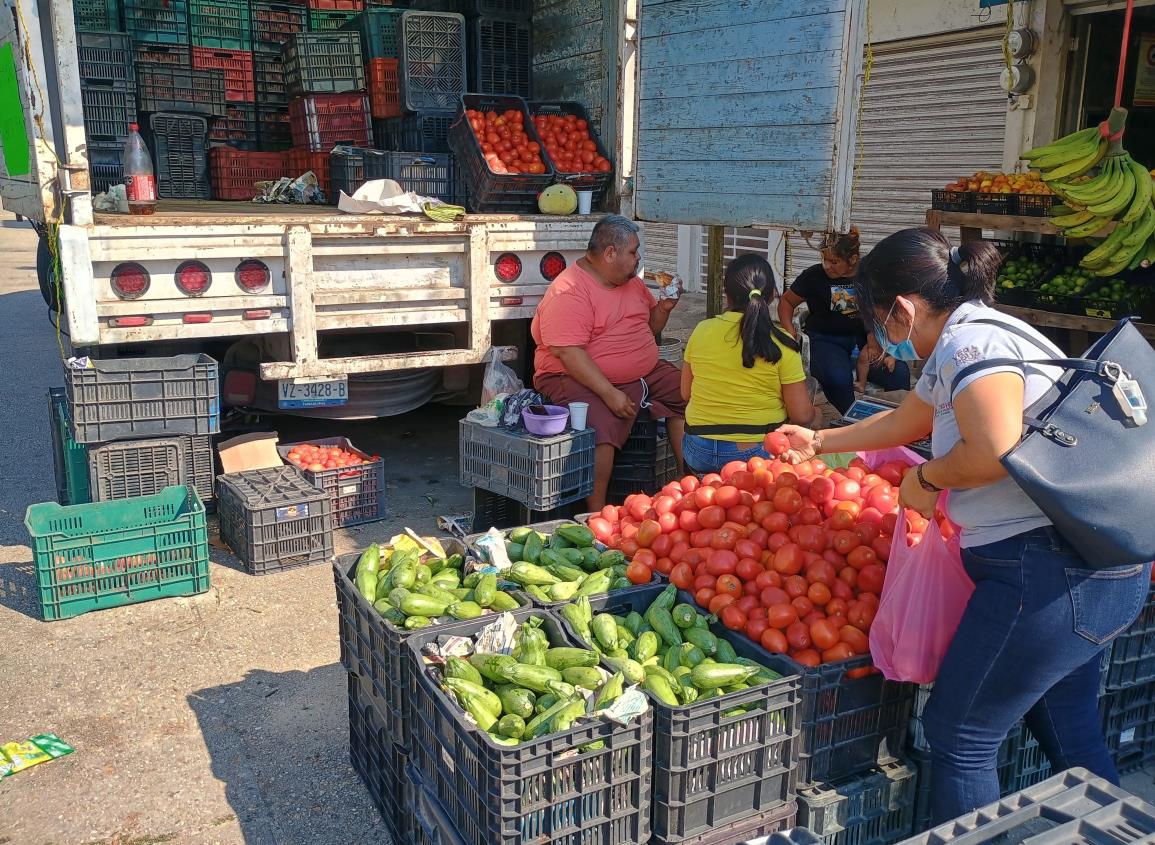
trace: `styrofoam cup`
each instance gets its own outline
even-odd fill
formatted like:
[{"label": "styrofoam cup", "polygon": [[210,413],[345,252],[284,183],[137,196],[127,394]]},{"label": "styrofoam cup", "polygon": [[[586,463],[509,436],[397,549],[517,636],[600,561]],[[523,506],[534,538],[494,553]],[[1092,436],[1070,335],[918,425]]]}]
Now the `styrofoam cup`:
[{"label": "styrofoam cup", "polygon": [[588,410],[589,406],[587,402],[576,401],[569,403],[570,420],[570,424],[574,430],[584,430],[586,427]]},{"label": "styrofoam cup", "polygon": [[578,214],[587,215],[591,213],[592,207],[593,190],[577,190],[578,206]]}]

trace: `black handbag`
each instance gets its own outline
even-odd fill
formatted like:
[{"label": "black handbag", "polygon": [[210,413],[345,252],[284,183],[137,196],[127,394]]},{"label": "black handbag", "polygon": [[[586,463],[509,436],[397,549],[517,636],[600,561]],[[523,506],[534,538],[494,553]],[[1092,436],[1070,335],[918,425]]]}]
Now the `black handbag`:
[{"label": "black handbag", "polygon": [[[1150,562],[1155,558],[1155,421],[1146,420],[1145,397],[1155,397],[1155,350],[1127,318],[1092,345],[1082,357],[1037,360],[991,359],[962,368],[952,382],[952,397],[960,381],[976,372],[996,367],[1044,365],[1062,368],[1064,372],[1049,391],[1024,412],[1024,438],[1000,459],[1008,473],[1091,568],[1106,568]],[[1043,347],[1027,332],[997,320],[967,321],[998,326]]]}]

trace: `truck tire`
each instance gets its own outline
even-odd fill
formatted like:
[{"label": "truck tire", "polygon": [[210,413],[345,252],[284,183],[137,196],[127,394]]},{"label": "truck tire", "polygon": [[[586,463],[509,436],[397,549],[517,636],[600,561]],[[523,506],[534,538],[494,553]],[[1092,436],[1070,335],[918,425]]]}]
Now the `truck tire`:
[{"label": "truck tire", "polygon": [[61,313],[63,292],[62,287],[58,298],[53,259],[48,240],[49,235],[42,232],[39,236],[36,259],[36,265],[39,287],[45,302],[51,311]]}]

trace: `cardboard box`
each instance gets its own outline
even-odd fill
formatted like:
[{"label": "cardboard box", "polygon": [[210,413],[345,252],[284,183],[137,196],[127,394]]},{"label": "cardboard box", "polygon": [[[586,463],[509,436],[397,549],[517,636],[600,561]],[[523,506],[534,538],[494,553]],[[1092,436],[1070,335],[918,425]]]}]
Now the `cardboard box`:
[{"label": "cardboard box", "polygon": [[257,432],[236,437],[220,443],[218,449],[223,475],[250,470],[277,467],[285,465],[277,451],[279,441],[278,434]]}]

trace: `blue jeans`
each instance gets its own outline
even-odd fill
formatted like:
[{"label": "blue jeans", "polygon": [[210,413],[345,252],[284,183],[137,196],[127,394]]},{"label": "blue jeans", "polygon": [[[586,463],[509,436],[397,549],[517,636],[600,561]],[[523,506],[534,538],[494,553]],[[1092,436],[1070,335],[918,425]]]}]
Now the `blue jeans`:
[{"label": "blue jeans", "polygon": [[[807,331],[810,342],[810,373],[819,381],[827,400],[844,415],[854,401],[854,367],[852,355],[860,339],[852,335],[833,335]],[[888,391],[910,389],[910,372],[906,362],[897,361],[893,373],[882,366],[870,367],[868,381]]]},{"label": "blue jeans", "polygon": [[[731,441],[711,439],[695,435],[686,434],[683,439],[683,456],[687,469],[699,474],[718,472],[725,464],[735,460],[747,460],[753,456],[769,457],[768,453],[760,446],[741,450],[737,444]],[[757,438],[751,434],[751,441]]]},{"label": "blue jeans", "polygon": [[1135,620],[1144,604],[1150,581],[1150,564],[1092,571],[1052,527],[1045,527],[994,543],[963,550],[963,563],[976,587],[941,667],[922,718],[931,750],[931,805],[934,824],[939,824],[998,800],[997,751],[1012,726],[1023,717],[1057,772],[1079,765],[1116,784],[1119,776],[1104,743],[1098,707],[1100,659],[1105,646]]}]

